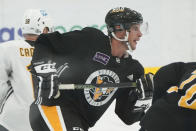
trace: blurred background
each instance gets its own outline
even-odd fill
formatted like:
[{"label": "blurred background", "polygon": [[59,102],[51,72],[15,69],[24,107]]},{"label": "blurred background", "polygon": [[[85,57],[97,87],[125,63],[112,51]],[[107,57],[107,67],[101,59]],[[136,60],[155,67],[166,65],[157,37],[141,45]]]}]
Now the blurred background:
[{"label": "blurred background", "polygon": [[[137,59],[146,67],[159,67],[169,63],[179,61],[188,62],[196,60],[196,0],[0,0],[0,44],[9,40],[22,39],[20,27],[24,11],[29,8],[44,9],[49,13],[54,20],[55,29],[62,33],[68,31],[80,29],[86,26],[89,26],[97,28],[101,30],[105,33],[107,33],[106,27],[104,22],[106,13],[112,8],[121,6],[130,8],[138,11],[143,14],[144,19],[149,25],[149,30],[148,34],[144,35],[138,43],[137,50],[133,52],[133,57]],[[107,130],[116,131],[135,131],[139,128],[137,124],[131,126],[127,126],[120,121],[114,113],[113,104],[97,124],[91,131],[109,131]]]}]

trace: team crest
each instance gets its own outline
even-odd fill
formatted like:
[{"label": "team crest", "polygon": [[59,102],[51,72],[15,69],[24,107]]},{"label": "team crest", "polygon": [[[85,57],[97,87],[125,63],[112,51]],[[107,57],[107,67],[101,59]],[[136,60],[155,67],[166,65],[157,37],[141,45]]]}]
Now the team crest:
[{"label": "team crest", "polygon": [[[84,94],[87,101],[90,105],[95,106],[100,106],[105,104],[106,103],[107,103],[117,90],[119,88],[112,88],[101,87],[97,88],[89,89],[84,89]],[[96,83],[96,84],[113,83],[120,83],[120,80],[117,74],[114,72],[110,70],[109,70],[104,69],[93,72],[88,78],[87,77],[86,84]]]}]

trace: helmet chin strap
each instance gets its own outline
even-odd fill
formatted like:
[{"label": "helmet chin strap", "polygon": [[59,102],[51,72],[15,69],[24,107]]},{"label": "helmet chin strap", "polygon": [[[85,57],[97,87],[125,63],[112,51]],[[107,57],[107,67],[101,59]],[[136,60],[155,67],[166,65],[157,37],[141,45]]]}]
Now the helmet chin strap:
[{"label": "helmet chin strap", "polygon": [[124,42],[127,42],[128,41],[128,37],[129,33],[130,32],[126,31],[126,35],[124,39],[117,38],[115,34],[114,33],[114,32],[111,33],[113,37],[117,40]]},{"label": "helmet chin strap", "polygon": [[130,56],[133,51],[128,40],[129,33],[126,29],[126,35],[124,39],[121,39],[117,37],[116,36],[113,31],[112,33],[111,33],[113,37],[117,40],[121,41],[122,42],[126,42],[126,44],[128,48],[129,49],[125,51],[127,52]]},{"label": "helmet chin strap", "polygon": [[126,50],[126,51],[130,56],[133,51],[131,47],[129,42],[128,41],[126,42],[128,49],[129,50]]}]

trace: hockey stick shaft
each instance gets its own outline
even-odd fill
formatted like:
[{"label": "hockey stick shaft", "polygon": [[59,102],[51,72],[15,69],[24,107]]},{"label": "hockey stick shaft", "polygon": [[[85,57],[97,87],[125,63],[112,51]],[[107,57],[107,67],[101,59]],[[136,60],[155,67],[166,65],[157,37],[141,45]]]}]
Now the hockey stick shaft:
[{"label": "hockey stick shaft", "polygon": [[130,82],[126,83],[114,83],[98,84],[60,84],[59,87],[60,90],[69,90],[80,89],[91,88],[89,89],[94,88],[116,88],[114,87],[121,88],[136,88],[136,82]]}]

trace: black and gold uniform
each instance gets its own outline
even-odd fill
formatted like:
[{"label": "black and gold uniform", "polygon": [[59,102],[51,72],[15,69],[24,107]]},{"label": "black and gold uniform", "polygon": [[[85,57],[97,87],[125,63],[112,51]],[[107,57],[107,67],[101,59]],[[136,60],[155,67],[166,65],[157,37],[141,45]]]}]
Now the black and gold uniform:
[{"label": "black and gold uniform", "polygon": [[[59,78],[60,82],[64,84],[68,84],[72,83],[77,84],[88,84],[92,83],[96,84],[107,83],[120,83],[134,81],[144,74],[144,67],[136,60],[129,55],[125,55],[122,59],[111,55],[111,49],[109,37],[97,29],[88,27],[78,31],[74,31],[62,34],[56,32],[49,34],[44,34],[40,36],[36,42],[32,63],[41,63],[49,60],[56,63],[57,70],[61,70],[61,74]],[[60,131],[64,130],[73,131],[88,130],[88,128],[93,126],[96,122],[103,114],[114,100],[116,99],[115,113],[127,124],[131,124],[139,120],[143,114],[143,112],[134,112],[133,107],[137,99],[136,95],[130,99],[129,93],[131,89],[129,88],[120,89],[116,88],[96,88],[92,89],[70,90],[60,90],[60,97],[56,99],[42,99],[42,105],[36,105],[34,102],[31,106],[30,115],[30,120],[33,130],[38,131],[44,131],[51,130]],[[35,77],[34,78],[35,99],[38,93],[36,85],[37,85],[37,81]]]},{"label": "black and gold uniform", "polygon": [[154,86],[153,103],[151,107],[143,118],[140,123],[142,127],[148,131],[196,131],[195,123],[196,119],[196,63],[194,62],[190,63],[176,62],[178,63],[174,63],[164,66],[155,74],[154,79]]}]

